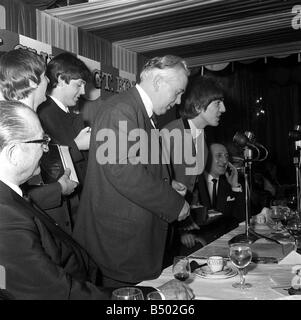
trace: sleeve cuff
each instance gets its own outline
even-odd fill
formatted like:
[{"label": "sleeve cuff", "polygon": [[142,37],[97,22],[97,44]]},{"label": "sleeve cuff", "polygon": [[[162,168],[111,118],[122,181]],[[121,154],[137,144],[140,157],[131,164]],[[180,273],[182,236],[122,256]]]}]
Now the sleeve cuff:
[{"label": "sleeve cuff", "polygon": [[242,186],[240,184],[236,185],[238,186],[232,187],[232,191],[235,192],[242,192]]}]

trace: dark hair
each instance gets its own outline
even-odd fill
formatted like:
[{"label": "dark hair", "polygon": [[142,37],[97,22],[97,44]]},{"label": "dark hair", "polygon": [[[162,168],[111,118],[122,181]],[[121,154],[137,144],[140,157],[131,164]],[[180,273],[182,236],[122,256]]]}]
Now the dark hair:
[{"label": "dark hair", "polygon": [[60,54],[56,56],[48,63],[47,68],[46,74],[50,81],[49,86],[50,89],[57,87],[59,75],[68,85],[71,80],[81,79],[87,82],[91,79],[91,73],[90,71],[84,62],[71,53],[66,52]]},{"label": "dark hair", "polygon": [[34,114],[32,115],[38,119],[34,111],[24,104],[18,101],[0,101],[0,151],[8,144],[14,141],[24,140],[29,136],[31,128],[30,123],[26,120],[25,115],[26,110],[27,112]]},{"label": "dark hair", "polygon": [[45,62],[41,56],[33,52],[26,49],[17,49],[4,53],[0,58],[0,88],[3,95],[6,100],[20,100],[25,98],[35,89],[30,86],[30,80],[39,85],[41,81],[41,77],[42,73],[46,71],[46,66]]},{"label": "dark hair", "polygon": [[187,76],[189,76],[190,72],[187,65],[186,61],[184,60],[180,57],[172,55],[165,55],[167,56],[159,57],[155,57],[147,61],[143,67],[143,68],[140,75],[140,79],[142,79],[146,77],[149,72],[150,71],[154,69],[162,69],[160,70],[169,69],[174,69],[178,68],[179,69],[183,69],[186,73]]},{"label": "dark hair", "polygon": [[195,118],[199,113],[201,109],[205,111],[210,103],[215,100],[223,100],[224,95],[223,90],[219,83],[212,78],[197,75],[189,78],[188,84],[185,92],[182,97],[182,101],[183,101],[179,107],[179,112],[182,118],[190,119]]}]

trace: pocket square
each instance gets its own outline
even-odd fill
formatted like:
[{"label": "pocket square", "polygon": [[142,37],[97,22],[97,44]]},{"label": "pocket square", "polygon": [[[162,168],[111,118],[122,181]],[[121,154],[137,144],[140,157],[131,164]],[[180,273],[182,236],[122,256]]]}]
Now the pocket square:
[{"label": "pocket square", "polygon": [[228,196],[226,200],[227,202],[230,201],[234,201],[235,199],[235,197],[231,198],[231,196]]}]

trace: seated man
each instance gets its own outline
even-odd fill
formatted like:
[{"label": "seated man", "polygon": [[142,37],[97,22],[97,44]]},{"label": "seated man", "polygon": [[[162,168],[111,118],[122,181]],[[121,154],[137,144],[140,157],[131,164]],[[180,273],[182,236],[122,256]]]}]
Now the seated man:
[{"label": "seated man", "polygon": [[218,143],[214,143],[210,145],[208,159],[205,170],[200,176],[198,182],[198,187],[200,204],[204,206],[209,210],[212,209],[221,213],[221,216],[217,216],[214,220],[209,217],[205,218],[193,217],[195,221],[208,219],[200,226],[200,230],[184,231],[181,232],[181,243],[191,249],[197,242],[201,242],[203,245],[214,240],[237,226],[239,222],[244,220],[244,198],[241,185],[238,182],[238,175],[237,170],[229,161],[229,155],[225,146]]},{"label": "seated man", "polygon": [[[43,152],[47,152],[49,141],[45,135],[35,112],[20,102],[14,101],[0,101],[0,237],[0,263],[6,270],[6,290],[17,299],[54,299],[58,300],[69,299],[110,299],[111,289],[96,286],[96,279],[99,272],[95,264],[84,249],[70,236],[66,233],[42,210],[33,203],[29,203],[23,198],[23,194],[19,186],[32,177],[40,172],[39,162]],[[188,286],[176,280],[172,280],[159,288],[170,299],[192,299],[192,292]]]}]

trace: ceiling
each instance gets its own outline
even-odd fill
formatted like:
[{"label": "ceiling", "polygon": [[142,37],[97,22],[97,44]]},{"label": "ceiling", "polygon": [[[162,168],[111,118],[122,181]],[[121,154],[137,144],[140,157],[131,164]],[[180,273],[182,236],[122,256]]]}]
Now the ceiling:
[{"label": "ceiling", "polygon": [[296,13],[292,13],[292,7],[301,1],[281,0],[158,0],[94,0],[89,2],[81,0],[69,0],[69,6],[66,0],[36,0],[32,2],[43,2],[47,13],[57,17],[62,20],[79,27],[126,49],[143,54],[147,58],[159,55],[172,54],[181,56],[187,60],[191,66],[226,62],[278,54],[286,54],[301,52],[301,29],[293,30],[291,22]]}]

